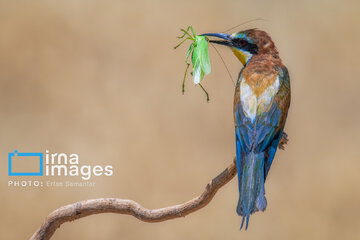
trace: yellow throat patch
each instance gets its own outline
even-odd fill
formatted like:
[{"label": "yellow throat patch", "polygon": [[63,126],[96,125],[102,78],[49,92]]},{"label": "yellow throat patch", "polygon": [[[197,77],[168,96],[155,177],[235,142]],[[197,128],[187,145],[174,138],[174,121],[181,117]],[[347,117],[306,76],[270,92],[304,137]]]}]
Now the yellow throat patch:
[{"label": "yellow throat patch", "polygon": [[247,52],[242,51],[235,48],[232,48],[232,50],[234,54],[239,60],[243,65],[244,66],[245,66],[247,62],[251,57],[253,55]]}]

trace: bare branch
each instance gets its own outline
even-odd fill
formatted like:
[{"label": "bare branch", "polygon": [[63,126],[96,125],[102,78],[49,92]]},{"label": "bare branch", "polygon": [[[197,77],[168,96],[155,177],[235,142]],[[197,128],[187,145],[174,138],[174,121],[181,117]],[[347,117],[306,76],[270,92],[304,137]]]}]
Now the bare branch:
[{"label": "bare branch", "polygon": [[[64,223],[95,214],[106,213],[114,213],[131,215],[142,221],[151,223],[164,221],[185,216],[206,206],[212,199],[218,190],[232,179],[236,174],[237,170],[235,158],[232,164],[231,164],[208,184],[202,194],[194,198],[187,202],[181,204],[163,208],[151,210],[143,207],[138,203],[132,200],[112,198],[91,199],[71,204],[57,209],[50,214],[38,230],[33,235],[29,240],[46,240],[50,239],[60,225]],[[278,147],[283,150],[288,141],[288,136],[284,131]]]},{"label": "bare branch", "polygon": [[115,213],[131,215],[142,221],[149,222],[159,222],[181,217],[183,217],[206,206],[212,199],[218,190],[232,179],[236,174],[236,161],[234,160],[228,167],[208,184],[202,194],[194,198],[187,202],[181,204],[163,208],[151,210],[143,207],[138,203],[132,200],[110,198],[92,199],[79,202],[64,206],[52,212],[45,220],[41,226],[33,235],[29,240],[46,240],[50,239],[60,225],[64,223],[95,214],[106,213]]}]

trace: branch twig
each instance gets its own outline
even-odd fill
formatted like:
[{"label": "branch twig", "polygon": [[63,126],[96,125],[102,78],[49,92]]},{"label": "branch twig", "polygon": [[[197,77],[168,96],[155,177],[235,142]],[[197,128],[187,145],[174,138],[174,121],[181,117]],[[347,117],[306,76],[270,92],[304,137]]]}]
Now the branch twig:
[{"label": "branch twig", "polygon": [[[181,204],[163,208],[151,210],[143,207],[138,203],[132,200],[112,198],[91,199],[71,204],[57,209],[51,213],[37,231],[33,235],[29,240],[49,240],[61,224],[91,215],[103,213],[114,213],[131,215],[142,221],[151,223],[164,221],[185,216],[206,206],[212,199],[218,190],[232,179],[236,174],[237,170],[235,158],[232,164],[231,164],[208,184],[202,194],[186,202]],[[278,147],[283,150],[288,141],[288,136],[284,131]]]},{"label": "branch twig", "polygon": [[183,217],[206,206],[212,199],[218,190],[232,179],[236,174],[236,161],[234,160],[228,167],[208,184],[201,195],[194,198],[187,202],[177,205],[153,210],[144,208],[138,203],[132,200],[110,198],[92,199],[79,202],[64,206],[52,212],[45,220],[41,226],[33,235],[29,240],[46,240],[50,239],[60,225],[64,223],[95,214],[106,213],[115,213],[131,215],[142,221],[149,222],[159,222],[181,217]]}]

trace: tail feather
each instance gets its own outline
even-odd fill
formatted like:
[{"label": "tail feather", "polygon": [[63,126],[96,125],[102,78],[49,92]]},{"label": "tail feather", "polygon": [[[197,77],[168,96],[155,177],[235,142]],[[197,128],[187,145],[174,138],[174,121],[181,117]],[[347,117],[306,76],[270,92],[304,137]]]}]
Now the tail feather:
[{"label": "tail feather", "polygon": [[246,217],[246,225],[245,230],[247,230],[249,222],[250,215],[249,213]]},{"label": "tail feather", "polygon": [[249,222],[250,214],[246,214],[248,215],[244,215],[242,219],[242,224],[241,222],[240,230],[242,230],[245,220],[246,217],[246,221],[245,230],[247,230]]},{"label": "tail feather", "polygon": [[264,183],[264,153],[257,153],[251,152],[247,155],[246,155],[241,167],[241,178],[239,182],[239,192],[240,194],[237,207],[237,214],[243,217],[240,229],[242,229],[246,218],[246,223],[245,230],[248,228],[249,220],[251,214],[259,210],[263,211],[266,209],[267,203],[265,196]]},{"label": "tail feather", "polygon": [[240,230],[242,230],[244,222],[246,216],[243,216],[242,221],[240,228]]},{"label": "tail feather", "polygon": [[267,199],[266,201],[265,194],[264,185],[263,183],[259,194],[256,200],[255,205],[256,209],[263,211],[265,211],[267,204]]}]

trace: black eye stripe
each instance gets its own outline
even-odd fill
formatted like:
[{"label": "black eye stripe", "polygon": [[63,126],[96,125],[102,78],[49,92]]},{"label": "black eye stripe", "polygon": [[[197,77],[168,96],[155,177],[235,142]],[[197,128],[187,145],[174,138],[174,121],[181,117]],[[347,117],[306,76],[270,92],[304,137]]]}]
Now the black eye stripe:
[{"label": "black eye stripe", "polygon": [[253,54],[256,54],[258,51],[257,45],[252,43],[250,43],[244,39],[240,39],[236,38],[238,39],[233,39],[233,42],[235,46],[241,49],[248,51]]},{"label": "black eye stripe", "polygon": [[239,38],[235,39],[232,41],[238,44],[242,44],[241,45],[249,43],[247,41],[243,39],[237,39]]},{"label": "black eye stripe", "polygon": [[249,43],[249,42],[243,39],[234,39],[233,42],[240,47],[242,47],[242,48],[251,43]]}]

